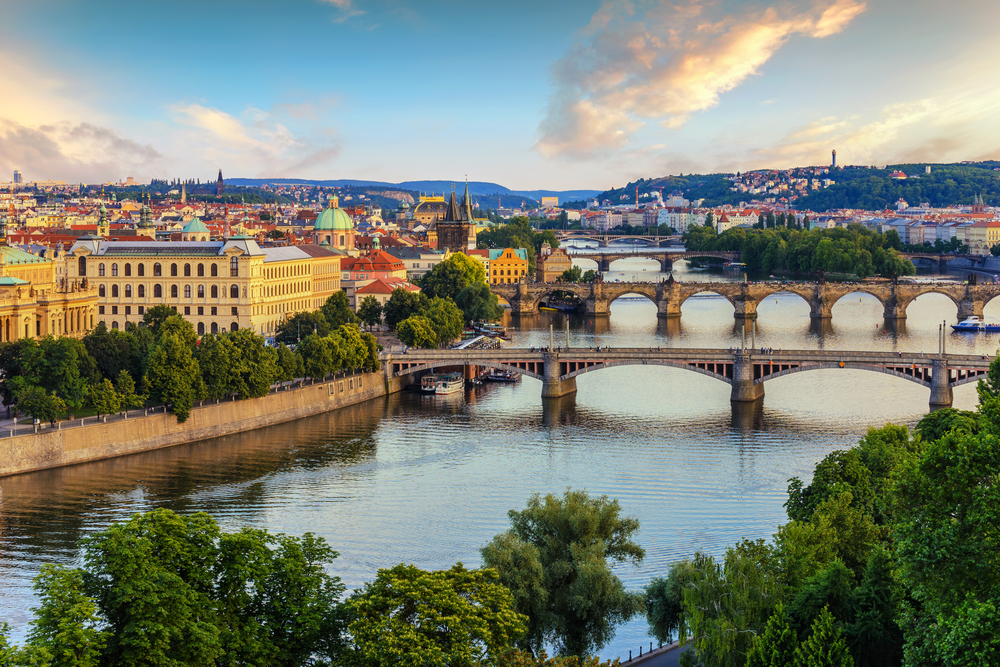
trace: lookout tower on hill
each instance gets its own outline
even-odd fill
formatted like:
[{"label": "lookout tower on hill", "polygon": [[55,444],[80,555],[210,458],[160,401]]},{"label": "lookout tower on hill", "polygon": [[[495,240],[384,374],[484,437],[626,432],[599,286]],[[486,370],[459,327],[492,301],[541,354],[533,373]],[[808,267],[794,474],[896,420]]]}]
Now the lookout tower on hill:
[{"label": "lookout tower on hill", "polygon": [[832,158],[831,169],[835,169],[836,167],[836,156],[837,154],[835,148],[832,152]]}]

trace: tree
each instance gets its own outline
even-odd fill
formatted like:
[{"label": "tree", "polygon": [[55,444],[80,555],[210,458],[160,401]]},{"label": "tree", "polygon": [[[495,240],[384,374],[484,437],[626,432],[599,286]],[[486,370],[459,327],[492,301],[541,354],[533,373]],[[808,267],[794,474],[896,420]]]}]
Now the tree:
[{"label": "tree", "polygon": [[455,253],[447,259],[438,263],[421,279],[420,284],[423,293],[429,298],[436,297],[454,299],[457,294],[474,282],[470,277],[467,263],[462,261],[454,261],[453,258],[462,257],[468,258],[460,253]]},{"label": "tree", "polygon": [[401,287],[397,287],[392,293],[384,308],[385,323],[391,329],[396,329],[399,323],[413,315],[417,315],[426,304],[428,297],[422,293],[409,291]]},{"label": "tree", "polygon": [[349,324],[357,322],[357,317],[350,308],[347,293],[342,290],[330,296],[324,304],[321,309],[324,316],[332,329],[340,326],[344,324]]},{"label": "tree", "polygon": [[54,393],[48,393],[43,388],[36,385],[26,384],[15,393],[18,409],[23,412],[41,421],[53,421],[67,412],[67,405]]},{"label": "tree", "polygon": [[281,374],[279,378],[283,381],[288,381],[305,376],[304,366],[301,354],[297,351],[292,350],[283,344],[279,344],[277,351],[277,364]]},{"label": "tree", "polygon": [[177,315],[176,311],[172,308],[166,305],[161,304],[150,308],[143,314],[143,321],[144,325],[152,330],[154,336],[158,336],[160,327],[164,321],[169,318]]},{"label": "tree", "polygon": [[26,383],[35,384],[45,389],[47,393],[54,393],[71,408],[81,407],[85,397],[85,382],[81,375],[79,362],[82,354],[87,354],[86,349],[80,341],[68,338],[55,338],[47,335],[38,342],[24,341],[21,347],[20,377],[14,378],[12,382],[15,388]]},{"label": "tree", "polygon": [[197,359],[203,380],[204,388],[203,394],[205,398],[217,400],[229,395],[235,393],[237,384],[233,345],[232,341],[227,335],[210,333],[204,335],[197,350]]},{"label": "tree", "polygon": [[644,589],[645,596],[644,604],[651,635],[661,643],[667,643],[671,641],[675,633],[679,631],[682,620],[683,606],[683,587],[690,577],[690,561],[684,560],[673,564],[666,577],[654,577]]},{"label": "tree", "polygon": [[541,571],[544,596],[540,597],[537,580],[520,578],[517,572],[500,571],[501,582],[513,592],[518,602],[518,611],[527,616],[534,635],[527,638],[532,649],[539,650],[544,640],[553,643],[562,655],[585,656],[607,644],[614,635],[615,626],[634,617],[642,609],[642,593],[626,591],[622,582],[612,571],[612,564],[631,563],[637,566],[645,556],[644,550],[631,539],[640,527],[637,519],[621,516],[619,503],[604,496],[592,498],[586,492],[567,490],[562,497],[533,495],[523,511],[511,510],[508,514],[512,527],[507,533],[499,535],[481,549],[484,565],[493,567],[516,558]]},{"label": "tree", "polygon": [[468,571],[460,562],[449,570],[430,572],[402,564],[390,569],[379,569],[375,579],[351,596],[346,605],[350,620],[348,628],[356,648],[352,664],[375,667],[392,664],[402,667],[444,667],[475,664],[497,658],[525,631],[524,617],[514,611],[511,593],[499,583],[496,572],[489,569]]},{"label": "tree", "polygon": [[429,320],[439,343],[446,345],[461,336],[465,319],[463,313],[452,300],[436,297],[429,300],[428,304],[421,312],[421,316]]},{"label": "tree", "polygon": [[279,323],[275,333],[275,340],[287,345],[295,345],[303,338],[311,333],[315,333],[320,336],[327,336],[333,328],[323,310],[305,311],[295,313],[291,318]]},{"label": "tree", "polygon": [[562,273],[558,280],[559,282],[578,283],[582,281],[582,269],[577,266],[573,266]]},{"label": "tree", "polygon": [[[95,600],[84,593],[82,571],[49,564],[45,564],[35,579],[34,588],[40,602],[28,633],[24,664],[44,664],[53,667],[98,667],[101,655],[108,639],[108,632],[98,630],[99,622]],[[2,648],[0,648],[0,664],[13,664],[2,660]]]},{"label": "tree", "polygon": [[709,228],[715,228],[714,221],[714,215],[712,211],[710,211],[705,215],[704,227]]},{"label": "tree", "polygon": [[226,334],[232,344],[233,375],[235,382],[235,392],[240,399],[258,398],[266,395],[279,374],[276,362],[276,352],[266,346],[262,337],[246,328]]},{"label": "tree", "polygon": [[90,387],[89,392],[89,398],[91,403],[98,413],[98,416],[115,413],[121,408],[121,398],[110,380],[105,379],[99,383]]},{"label": "tree", "polygon": [[861,584],[853,593],[854,622],[845,628],[845,635],[852,655],[856,657],[857,667],[891,667],[901,664],[903,656],[903,636],[897,620],[900,616],[903,590],[894,572],[895,562],[890,552],[880,545],[871,554]]},{"label": "tree", "polygon": [[433,349],[438,347],[439,341],[432,322],[428,318],[418,315],[414,315],[399,323],[397,327],[397,336],[399,340],[410,347]]},{"label": "tree", "polygon": [[380,324],[382,320],[382,304],[372,295],[368,295],[362,301],[357,312],[359,319],[364,323],[370,327]]},{"label": "tree", "polygon": [[834,618],[828,609],[824,608],[811,626],[809,635],[796,650],[795,655],[794,667],[853,667],[854,663],[840,630],[834,623]]},{"label": "tree", "polygon": [[180,422],[186,421],[195,400],[202,395],[204,386],[199,366],[190,349],[177,335],[167,333],[162,337],[159,344],[154,350],[149,360],[148,383],[152,395],[170,406]]},{"label": "tree", "polygon": [[125,369],[120,371],[115,383],[114,387],[120,399],[122,408],[129,409],[143,407],[148,396],[137,393],[135,383],[132,377]]},{"label": "tree", "polygon": [[754,639],[753,645],[747,657],[746,667],[786,667],[794,664],[795,652],[799,645],[797,633],[789,624],[785,607],[779,603],[771,616],[763,633]]},{"label": "tree", "polygon": [[314,379],[323,379],[337,368],[334,356],[334,343],[329,337],[322,337],[315,334],[309,334],[299,345],[297,350],[301,355],[305,375]]},{"label": "tree", "polygon": [[503,309],[499,304],[498,296],[492,292],[486,283],[473,283],[459,292],[455,299],[455,303],[462,312],[466,322],[488,321],[497,321],[503,314]]}]

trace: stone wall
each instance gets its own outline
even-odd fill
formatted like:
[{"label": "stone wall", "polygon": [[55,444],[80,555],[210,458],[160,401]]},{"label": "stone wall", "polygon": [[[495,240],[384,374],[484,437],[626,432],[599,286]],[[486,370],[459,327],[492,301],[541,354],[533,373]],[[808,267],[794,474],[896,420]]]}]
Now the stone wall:
[{"label": "stone wall", "polygon": [[286,422],[382,397],[404,388],[411,381],[408,376],[387,381],[383,373],[365,373],[303,387],[269,394],[262,398],[212,403],[194,407],[186,423],[178,423],[175,415],[168,413],[64,429],[45,429],[41,433],[0,439],[0,476],[53,468],[153,450],[251,430]]}]

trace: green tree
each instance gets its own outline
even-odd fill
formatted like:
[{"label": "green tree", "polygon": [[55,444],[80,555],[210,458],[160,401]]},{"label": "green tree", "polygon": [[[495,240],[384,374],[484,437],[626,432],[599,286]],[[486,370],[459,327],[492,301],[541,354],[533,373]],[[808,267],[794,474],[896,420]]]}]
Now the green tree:
[{"label": "green tree", "polygon": [[789,606],[788,613],[799,633],[804,636],[813,621],[824,608],[829,609],[841,623],[849,623],[852,619],[852,589],[854,574],[840,560],[834,560],[822,570],[805,581],[796,593]]},{"label": "green tree", "polygon": [[35,343],[33,340],[22,343],[20,367],[22,376],[14,379],[15,388],[18,383],[29,382],[45,389],[47,393],[54,393],[71,408],[79,408],[83,403],[86,393],[85,381],[81,376],[79,362],[81,353],[86,354],[85,348],[78,340],[48,336]]},{"label": "green tree", "polygon": [[207,399],[217,400],[236,392],[237,380],[237,370],[234,358],[234,347],[229,335],[208,333],[204,335],[197,350],[197,360],[202,376],[204,387],[203,395]]},{"label": "green tree", "polygon": [[281,381],[288,381],[305,376],[304,366],[301,354],[297,351],[292,350],[283,344],[279,344],[277,348],[277,363],[281,373]]},{"label": "green tree", "polygon": [[146,327],[150,328],[154,336],[158,336],[160,327],[168,318],[177,315],[176,311],[172,308],[166,305],[161,304],[150,308],[143,314],[143,322]]},{"label": "green tree", "polygon": [[746,667],[787,667],[794,664],[795,652],[799,645],[796,631],[790,626],[787,613],[784,606],[779,603],[771,616],[763,633],[754,639],[752,647],[747,657]]},{"label": "green tree", "polygon": [[203,383],[199,366],[192,353],[191,347],[184,343],[179,336],[169,333],[161,337],[160,342],[151,354],[148,373],[148,385],[153,396],[171,406],[179,422],[187,421],[193,402],[203,394]]},{"label": "green tree", "polygon": [[683,587],[691,577],[691,561],[684,560],[673,564],[666,577],[654,577],[644,588],[644,604],[651,635],[661,643],[668,643],[680,629],[683,611]]},{"label": "green tree", "polygon": [[362,300],[357,313],[359,318],[362,322],[370,327],[380,324],[382,320],[382,305],[373,295],[368,295]]},{"label": "green tree", "polygon": [[[25,664],[44,664],[50,667],[98,667],[101,655],[108,639],[108,632],[100,630],[95,600],[83,593],[83,576],[82,571],[49,564],[45,564],[35,579],[34,588],[39,600],[27,639]],[[35,662],[31,660],[45,656],[43,660]],[[13,664],[0,660],[0,664]]]},{"label": "green tree", "polygon": [[235,382],[235,392],[240,399],[258,398],[266,395],[279,375],[276,360],[276,352],[266,346],[263,338],[247,328],[226,334],[232,344],[233,353],[231,358]]},{"label": "green tree", "polygon": [[[526,615],[535,635],[527,637],[531,648],[538,650],[544,640],[553,643],[562,655],[585,656],[607,644],[614,635],[615,626],[631,619],[642,610],[642,593],[626,591],[622,582],[612,571],[611,564],[631,563],[637,566],[645,556],[644,550],[631,539],[640,527],[637,519],[621,516],[619,503],[604,496],[593,498],[583,491],[567,490],[562,497],[533,495],[524,510],[508,512],[512,528],[508,533],[499,535],[481,549],[484,565],[491,567],[512,560],[511,549],[532,568],[541,567],[545,596],[542,602],[537,595],[537,582],[520,578],[517,573],[500,571],[501,582],[510,589],[518,600],[518,611]],[[545,611],[538,617],[540,604]],[[537,566],[530,561],[537,558]]]},{"label": "green tree", "polygon": [[363,368],[368,356],[368,348],[361,332],[356,325],[343,325],[331,335],[340,350],[340,360],[337,370],[355,370]]},{"label": "green tree", "polygon": [[432,327],[440,344],[447,344],[461,336],[465,319],[463,313],[452,300],[435,297],[430,299],[426,307],[421,311],[420,315],[430,321]]},{"label": "green tree", "polygon": [[127,410],[144,406],[147,396],[137,393],[135,383],[132,377],[127,370],[122,369],[117,378],[114,387],[121,401],[121,407]]},{"label": "green tree", "polygon": [[559,282],[578,283],[582,281],[582,269],[577,266],[573,266],[562,273],[558,280]]},{"label": "green tree", "polygon": [[392,292],[384,308],[385,322],[390,329],[396,329],[399,323],[414,315],[418,314],[427,303],[428,298],[425,294],[418,292],[412,292],[399,287]]},{"label": "green tree", "polygon": [[425,274],[420,283],[421,288],[428,298],[436,297],[454,299],[463,289],[476,282],[485,282],[485,271],[480,263],[461,253],[454,253],[446,259],[435,265],[432,270]]},{"label": "green tree", "polygon": [[495,321],[501,318],[503,314],[503,309],[499,304],[498,298],[485,283],[474,283],[463,289],[455,298],[455,303],[462,312],[466,322],[488,321]]},{"label": "green tree", "polygon": [[322,310],[315,311],[304,311],[296,313],[290,318],[280,323],[275,331],[275,339],[286,345],[295,345],[307,335],[314,333],[320,336],[327,336],[333,328]]},{"label": "green tree", "polygon": [[714,229],[715,226],[714,221],[714,215],[712,211],[709,211],[705,217],[704,223],[704,227]]},{"label": "green tree", "polygon": [[332,330],[344,324],[357,323],[357,317],[350,307],[348,298],[346,293],[342,290],[330,296],[321,308],[323,314]]},{"label": "green tree", "polygon": [[854,663],[840,630],[835,624],[834,618],[828,609],[824,608],[811,626],[809,634],[796,650],[795,655],[794,667],[853,667]]},{"label": "green tree", "polygon": [[352,663],[360,666],[439,667],[476,664],[498,658],[525,630],[524,618],[514,610],[511,593],[498,580],[496,572],[489,569],[468,571],[459,563],[449,570],[430,572],[402,564],[390,569],[379,569],[375,579],[351,596],[346,605],[350,620],[348,628],[356,648]]},{"label": "green tree", "polygon": [[321,380],[337,369],[335,357],[334,342],[328,337],[322,337],[315,334],[309,334],[299,345],[297,350],[301,355],[305,375],[316,380]]},{"label": "green tree", "polygon": [[898,623],[903,593],[901,584],[895,574],[895,563],[889,550],[880,546],[872,551],[860,586],[853,593],[854,622],[845,628],[845,635],[852,655],[856,657],[857,667],[892,667],[901,664],[903,656],[903,635]]},{"label": "green tree", "polygon": [[97,412],[98,416],[116,413],[121,407],[121,398],[110,380],[106,379],[95,385],[92,385],[89,389],[89,399],[91,404]]},{"label": "green tree", "polygon": [[15,392],[15,397],[19,410],[41,421],[53,421],[67,412],[66,403],[54,393],[48,393],[43,388],[36,385],[26,384]]},{"label": "green tree", "polygon": [[420,315],[413,315],[399,323],[396,330],[397,336],[401,342],[410,347],[433,349],[438,347],[439,341],[433,323],[427,318]]}]

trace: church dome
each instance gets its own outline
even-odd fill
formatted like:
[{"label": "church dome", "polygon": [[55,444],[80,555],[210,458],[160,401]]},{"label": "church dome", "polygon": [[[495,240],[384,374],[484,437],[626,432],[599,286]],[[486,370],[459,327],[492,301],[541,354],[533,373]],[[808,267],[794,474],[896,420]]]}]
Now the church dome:
[{"label": "church dome", "polygon": [[198,217],[195,217],[183,228],[182,233],[186,234],[197,233],[209,233],[208,229]]},{"label": "church dome", "polygon": [[314,231],[349,231],[354,229],[353,220],[342,210],[338,206],[337,197],[332,200],[330,207],[322,211],[317,218],[314,227]]}]

